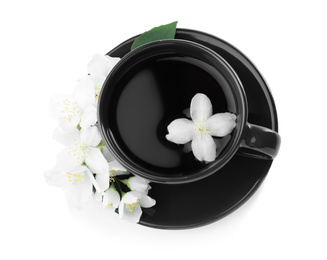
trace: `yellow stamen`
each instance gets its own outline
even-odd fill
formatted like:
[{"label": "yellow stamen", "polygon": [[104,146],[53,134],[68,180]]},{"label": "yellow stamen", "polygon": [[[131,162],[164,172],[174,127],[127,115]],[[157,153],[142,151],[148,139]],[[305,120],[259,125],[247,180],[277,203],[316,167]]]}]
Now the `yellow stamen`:
[{"label": "yellow stamen", "polygon": [[64,108],[61,112],[62,115],[61,115],[60,119],[66,119],[70,122],[72,122],[75,117],[81,114],[82,111],[81,110],[76,101],[71,101],[67,99],[63,100]]},{"label": "yellow stamen", "polygon": [[132,212],[136,209],[139,208],[139,201],[138,199],[135,203],[127,204],[126,205],[126,209],[131,212]]},{"label": "yellow stamen", "polygon": [[87,158],[86,154],[90,152],[90,148],[87,146],[85,142],[81,141],[76,142],[76,138],[74,141],[75,141],[74,145],[68,148],[68,155],[76,158],[77,163],[81,163],[83,162],[85,157]]},{"label": "yellow stamen", "polygon": [[116,175],[112,173],[116,172],[113,170],[112,169],[109,173],[110,177],[110,182],[115,182],[115,179]]},{"label": "yellow stamen", "polygon": [[73,185],[82,185],[84,180],[84,174],[76,173],[71,173],[67,172],[68,181]]},{"label": "yellow stamen", "polygon": [[196,120],[194,121],[195,125],[195,133],[198,137],[199,136],[210,134],[211,130],[211,128],[207,121],[208,120],[203,119],[201,120]]}]

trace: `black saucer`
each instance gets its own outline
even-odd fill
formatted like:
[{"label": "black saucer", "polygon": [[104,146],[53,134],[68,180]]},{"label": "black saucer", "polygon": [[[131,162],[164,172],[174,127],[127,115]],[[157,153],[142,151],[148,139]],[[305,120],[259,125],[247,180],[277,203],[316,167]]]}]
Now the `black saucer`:
[{"label": "black saucer", "polygon": [[[140,224],[149,227],[167,229],[184,229],[197,227],[211,223],[227,215],[239,207],[250,198],[259,187],[269,171],[272,161],[251,158],[240,154],[235,155],[221,170],[207,178],[192,183],[175,185],[152,183],[149,195],[158,202],[153,208],[143,209],[143,213],[141,219]],[[228,43],[214,36],[198,31],[182,29],[177,29],[176,38],[197,42],[210,48],[223,57],[232,67],[238,75],[242,83],[248,98],[249,114],[249,122],[255,124],[267,127],[272,129],[278,132],[278,123],[276,110],[272,96],[268,87],[263,78],[255,67],[244,54]],[[119,45],[107,54],[114,57],[122,57],[130,51],[130,48],[136,36]],[[246,154],[245,150],[241,154]]]}]

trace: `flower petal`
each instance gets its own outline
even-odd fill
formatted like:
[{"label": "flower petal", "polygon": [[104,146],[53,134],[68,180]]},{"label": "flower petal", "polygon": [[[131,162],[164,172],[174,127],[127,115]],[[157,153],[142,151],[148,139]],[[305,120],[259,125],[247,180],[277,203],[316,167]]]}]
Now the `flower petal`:
[{"label": "flower petal", "polygon": [[[132,211],[130,211],[128,205],[120,203],[119,210],[119,218],[123,220],[126,220],[132,223],[138,223],[140,220],[142,214],[142,210],[140,206],[135,209]],[[123,213],[120,213],[121,212]]]},{"label": "flower petal", "polygon": [[90,146],[95,147],[99,144],[101,140],[101,136],[97,127],[95,126],[87,126],[89,127],[85,127],[81,128],[80,133],[81,140],[84,141],[87,146]]},{"label": "flower petal", "polygon": [[103,194],[99,192],[95,192],[94,196],[96,201],[101,202],[103,202]]},{"label": "flower petal", "polygon": [[68,179],[67,174],[64,170],[58,168],[54,168],[54,169],[44,172],[44,175],[46,179],[47,184],[52,186],[61,187],[68,187],[71,185]]},{"label": "flower petal", "polygon": [[184,144],[192,140],[194,136],[195,132],[195,126],[193,122],[187,119],[186,119],[180,118],[182,119],[177,119],[171,122],[167,127],[168,133],[166,136],[166,139],[177,144]]},{"label": "flower petal", "polygon": [[92,195],[93,186],[91,181],[89,177],[88,179],[87,172],[88,171],[87,167],[79,165],[70,171],[66,172],[67,177],[71,185],[67,188],[65,188],[65,196],[69,207],[72,208],[80,208],[84,203],[88,202],[90,198]]},{"label": "flower petal", "polygon": [[88,72],[91,74],[99,74],[106,77],[114,66],[119,62],[120,58],[115,58],[107,56],[108,55],[95,54],[90,62],[88,63],[87,68]]},{"label": "flower petal", "polygon": [[214,136],[221,137],[225,136],[231,133],[234,128],[235,128],[236,124],[236,117],[234,114],[226,112],[227,113],[219,113],[212,116],[207,121],[211,128],[209,129],[211,130],[210,134]]},{"label": "flower petal", "polygon": [[68,148],[66,148],[59,153],[57,157],[57,166],[60,170],[61,169],[69,171],[80,165],[84,162],[84,155],[82,156],[75,155],[71,150],[70,147]]},{"label": "flower petal", "polygon": [[125,172],[128,170],[124,168],[119,162],[115,160],[116,161],[113,161],[109,162],[109,167],[110,171],[114,170],[115,171],[121,172]]},{"label": "flower petal", "polygon": [[147,195],[147,193],[140,191],[131,191],[129,193],[136,197],[139,201],[141,207],[148,208],[149,208],[155,205],[156,203],[156,201]]},{"label": "flower petal", "polygon": [[140,203],[141,207],[145,208],[149,208],[154,206],[156,204],[156,200],[155,200],[152,198],[146,195],[145,196],[141,198]]},{"label": "flower petal", "polygon": [[109,188],[105,193],[104,191],[103,202],[103,206],[104,208],[108,208],[112,210],[117,209],[120,203],[120,196],[118,192],[114,189],[113,188]]},{"label": "flower petal", "polygon": [[111,70],[115,65],[116,67],[116,64],[122,59],[119,57],[113,57],[106,55],[107,56],[108,56],[111,66]]},{"label": "flower petal", "polygon": [[194,155],[199,161],[203,161],[210,162],[215,160],[216,156],[216,145],[213,139],[210,135],[206,134],[207,135],[203,135],[197,136],[193,139],[192,144],[192,150]]},{"label": "flower petal", "polygon": [[80,132],[76,127],[70,128],[65,128],[61,126],[60,126],[56,128],[53,133],[53,138],[59,142],[60,143],[66,146],[66,147],[74,145],[75,140],[76,140],[80,139]]},{"label": "flower petal", "polygon": [[97,122],[97,111],[95,106],[91,105],[87,107],[86,107],[83,112],[81,116],[81,120],[80,125],[82,128],[85,127],[87,127],[95,125]]},{"label": "flower petal", "polygon": [[91,180],[88,178],[84,178],[83,183],[75,185],[71,185],[70,187],[65,189],[65,196],[67,203],[70,208],[74,208],[78,209],[90,200],[92,193],[93,188]]},{"label": "flower petal", "polygon": [[205,95],[201,93],[197,93],[192,99],[191,102],[190,111],[192,120],[196,123],[197,121],[206,120],[212,115],[212,104],[209,98]]},{"label": "flower petal", "polygon": [[97,192],[98,193],[103,191],[100,187],[97,181],[94,177],[92,172],[86,167],[84,168],[86,168],[86,172],[85,173],[91,181]]},{"label": "flower petal", "polygon": [[100,190],[99,192],[103,192],[109,188],[110,182],[110,177],[109,173],[105,174],[97,174],[96,176],[96,180]]},{"label": "flower petal", "polygon": [[109,166],[108,163],[101,152],[98,148],[88,147],[88,151],[85,154],[85,162],[92,172],[98,174],[108,174],[109,170]]},{"label": "flower petal", "polygon": [[132,177],[128,180],[129,188],[133,191],[138,191],[145,192],[147,193],[150,188],[149,181],[140,177],[136,176]]},{"label": "flower petal", "polygon": [[78,100],[78,103],[81,109],[84,110],[87,106],[92,105],[95,101],[95,95],[94,84],[92,80],[87,76],[78,81],[78,83],[74,91],[73,96],[74,97]]}]

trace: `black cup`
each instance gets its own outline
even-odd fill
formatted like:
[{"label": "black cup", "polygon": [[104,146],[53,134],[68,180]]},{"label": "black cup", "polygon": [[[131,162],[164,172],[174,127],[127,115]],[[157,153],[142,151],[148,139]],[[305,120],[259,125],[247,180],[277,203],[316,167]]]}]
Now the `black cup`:
[{"label": "black cup", "polygon": [[[272,130],[267,128],[251,124],[247,121],[248,115],[247,99],[241,83],[237,75],[228,63],[214,51],[202,45],[189,41],[173,39],[157,41],[146,44],[137,48],[124,56],[109,74],[103,86],[99,97],[98,108],[98,123],[101,135],[106,145],[116,159],[132,173],[154,182],[165,183],[185,183],[198,180],[217,172],[223,166],[238,152],[243,155],[267,160],[271,160],[277,155],[280,145],[280,135]],[[236,126],[232,133],[226,146],[214,162],[208,164],[196,161],[192,153],[186,154],[181,147],[165,139],[168,124],[174,119],[182,117],[182,109],[188,107],[193,96],[198,92],[206,94],[212,101],[214,112],[231,112],[237,116]]]}]

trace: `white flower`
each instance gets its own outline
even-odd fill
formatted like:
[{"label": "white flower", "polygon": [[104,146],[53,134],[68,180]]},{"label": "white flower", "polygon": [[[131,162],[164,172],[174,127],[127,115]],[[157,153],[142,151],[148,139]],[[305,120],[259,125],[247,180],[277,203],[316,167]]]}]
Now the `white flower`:
[{"label": "white flower", "polygon": [[61,127],[57,128],[54,133],[54,138],[60,142],[67,147],[58,155],[58,164],[61,168],[65,169],[70,170],[81,164],[85,163],[93,173],[100,174],[106,174],[109,170],[109,166],[106,160],[100,150],[96,147],[99,143],[101,141],[101,137],[98,130],[96,126],[82,128],[80,131],[76,128],[72,128],[68,130]]},{"label": "white flower", "polygon": [[124,219],[134,223],[138,223],[142,214],[142,210],[141,207],[146,208],[147,208],[151,207],[155,205],[156,201],[150,197],[144,192],[138,191],[130,191],[124,195],[120,203],[119,208],[119,217],[120,219]]},{"label": "white flower", "polygon": [[117,192],[113,186],[112,184],[109,189],[105,191],[103,196],[103,200],[102,205],[103,203],[103,208],[109,209],[113,211],[118,208],[118,207],[120,203],[120,196],[118,192]]},{"label": "white flower", "polygon": [[60,187],[64,188],[66,200],[70,208],[80,208],[84,203],[88,202],[92,194],[93,184],[98,190],[98,186],[92,174],[88,168],[84,166],[79,165],[71,170],[63,170],[60,166],[56,166],[55,168],[44,173],[47,183],[52,186]]},{"label": "white flower", "polygon": [[116,57],[111,57],[107,55],[98,54],[94,54],[96,55],[93,55],[92,60],[88,63],[87,68],[88,73],[92,75],[100,75],[104,77],[108,77],[107,76],[112,69],[120,60],[120,58]]},{"label": "white flower", "polygon": [[96,107],[99,95],[103,84],[107,76],[113,67],[119,62],[120,58],[115,58],[98,54],[93,56],[93,58],[86,67],[90,75],[86,76],[79,80],[74,92],[71,96],[67,95],[57,95],[52,98],[51,105],[51,115],[58,120],[62,127],[76,127],[79,123],[81,127],[94,125],[97,121]]},{"label": "white flower", "polygon": [[149,186],[149,181],[140,177],[136,176],[129,178],[128,183],[129,184],[127,184],[130,189],[130,190],[135,191],[139,191],[143,192],[148,193],[148,192],[151,188],[150,184]]},{"label": "white flower", "polygon": [[212,104],[208,97],[204,94],[198,93],[193,98],[191,102],[190,113],[192,121],[183,118],[175,120],[168,125],[168,135],[166,135],[166,139],[177,144],[184,144],[192,140],[192,150],[194,155],[198,160],[210,162],[215,160],[216,156],[216,145],[212,137],[212,136],[223,137],[231,133],[236,125],[236,115],[229,113],[218,113],[212,116]]},{"label": "white flower", "polygon": [[95,95],[93,82],[90,78],[86,77],[79,81],[77,86],[72,96],[64,95],[57,95],[52,98],[51,103],[51,113],[54,118],[58,120],[61,126],[65,128],[70,127],[76,127],[79,123],[83,124],[83,122],[89,114],[87,113],[83,113],[84,111],[88,111],[89,107],[95,103]]}]

